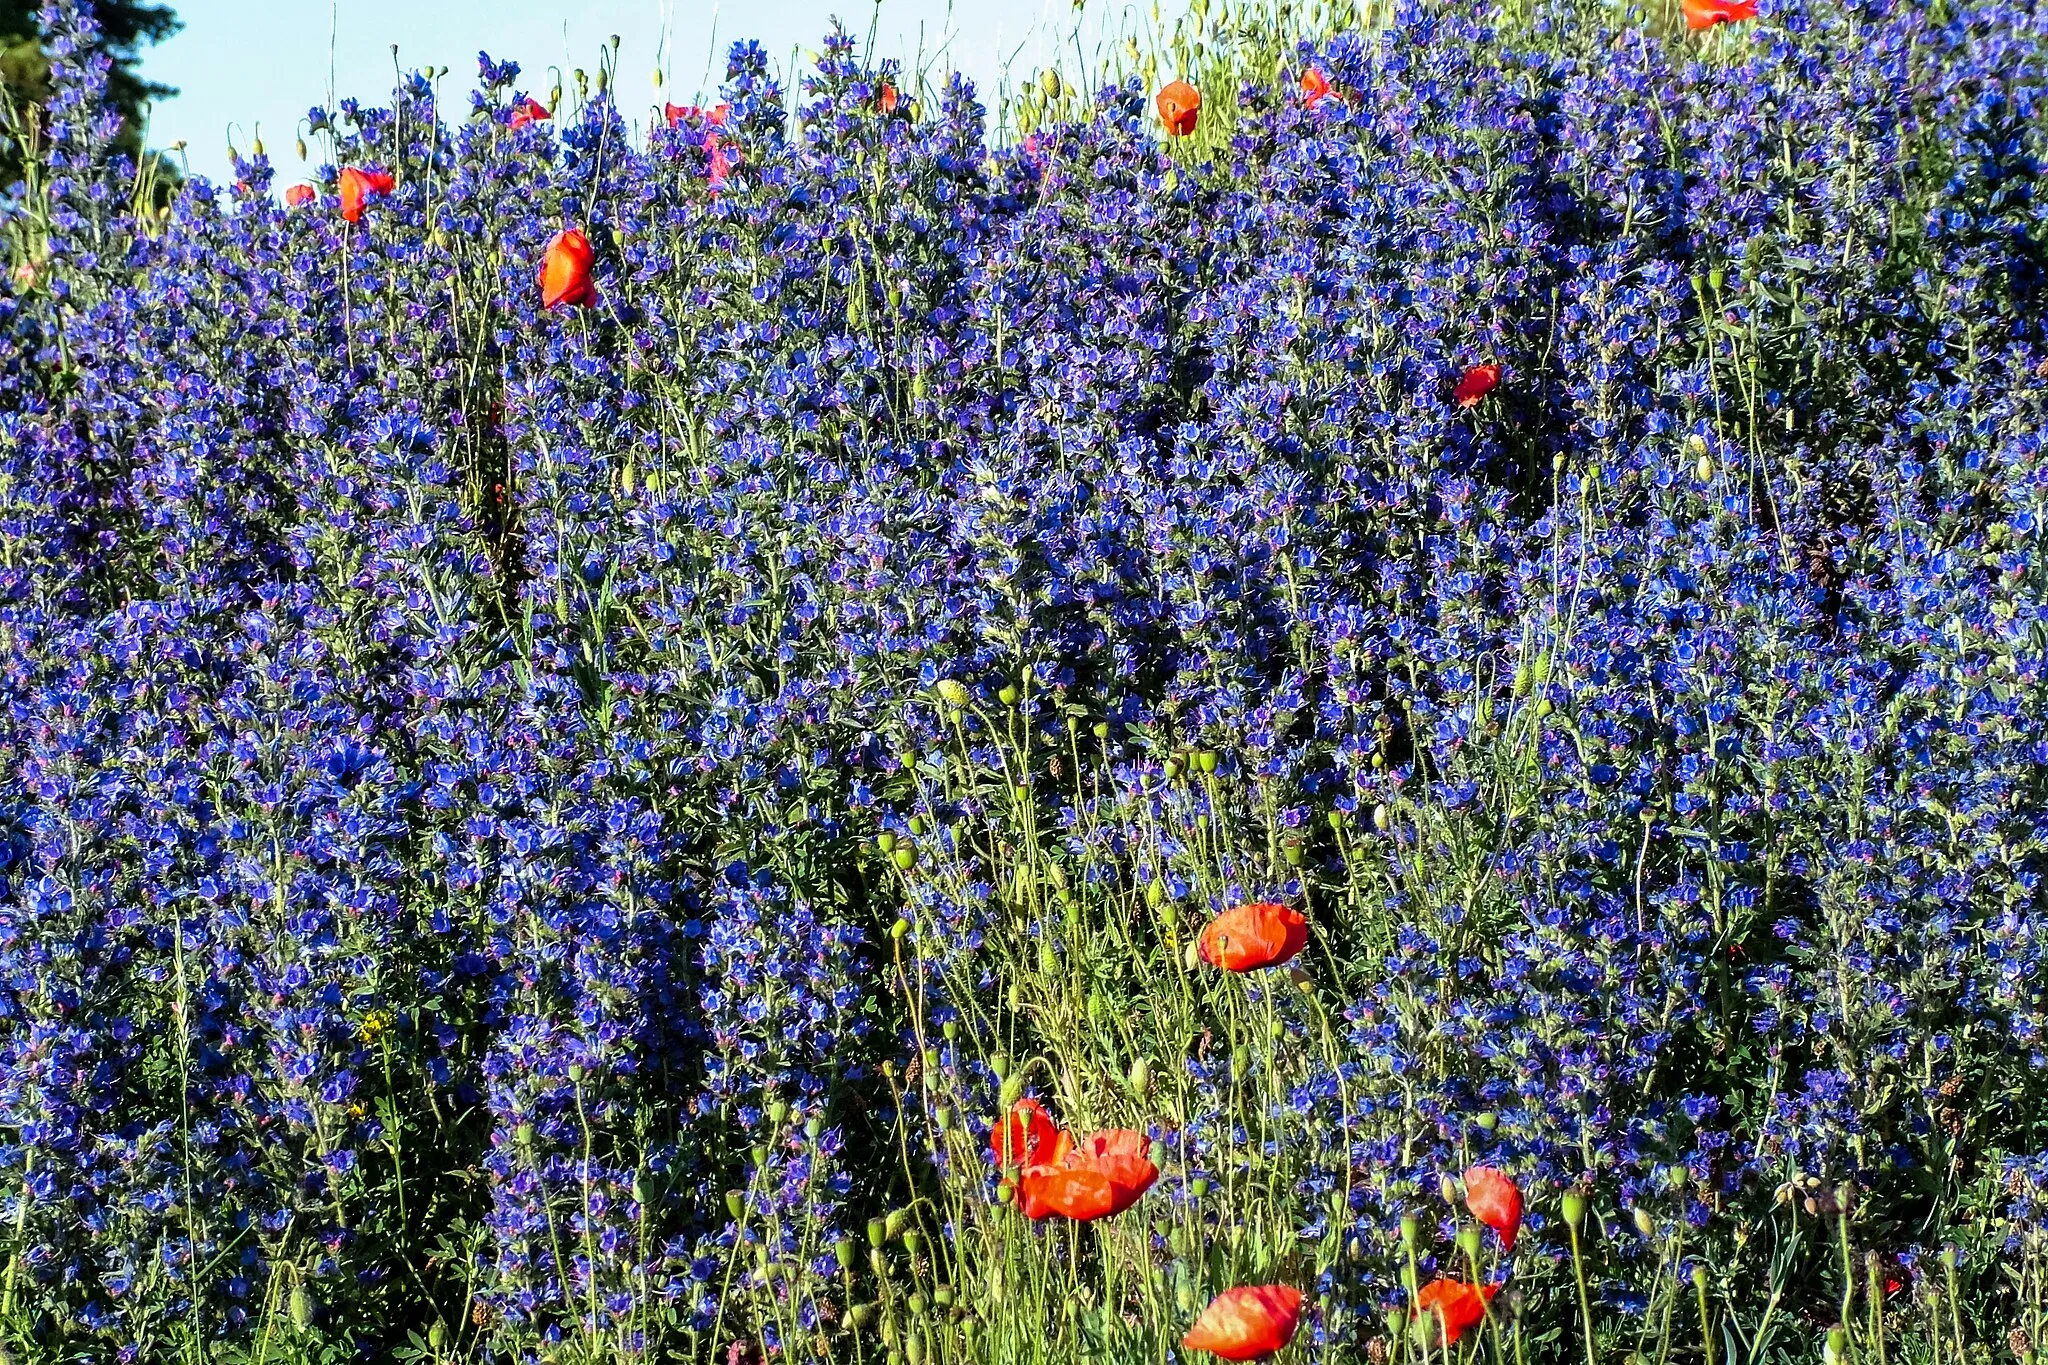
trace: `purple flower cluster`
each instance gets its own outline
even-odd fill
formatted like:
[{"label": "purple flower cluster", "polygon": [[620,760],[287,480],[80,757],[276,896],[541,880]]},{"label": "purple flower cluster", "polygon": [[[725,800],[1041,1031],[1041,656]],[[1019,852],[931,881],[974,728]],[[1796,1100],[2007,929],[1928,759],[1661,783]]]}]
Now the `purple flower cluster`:
[{"label": "purple flower cluster", "polygon": [[[0,1327],[40,1350],[127,1361],[289,1330],[377,1357],[415,1337],[454,1359],[703,1358],[827,1350],[904,1274],[941,1286],[962,1344],[1023,1301],[951,1287],[1010,1272],[975,1239],[1033,1237],[986,1163],[986,1120],[1020,1086],[1057,1097],[1065,1122],[1149,1126],[1163,1173],[1144,1255],[1172,1299],[1209,1274],[1285,1276],[1311,1291],[1311,1348],[1347,1360],[1400,1298],[1402,1215],[1448,1221],[1437,1182],[1483,1157],[1531,1195],[1524,1311],[1568,1290],[1554,1195],[1589,1188],[1610,1213],[1599,1295],[1625,1313],[1647,1301],[1667,1229],[1761,1301],[1801,1180],[1855,1184],[1865,1248],[1919,1267],[1952,1234],[1981,1271],[2036,1226],[2048,1082],[2048,937],[2034,925],[2048,853],[2048,26],[2016,0],[1791,0],[1709,39],[1620,27],[1613,7],[1561,0],[1511,23],[1481,5],[1400,4],[1386,31],[1303,48],[1284,82],[1247,82],[1209,161],[1163,141],[1135,81],[1002,146],[964,80],[926,91],[835,33],[790,111],[758,46],[733,49],[721,122],[621,109],[603,89],[515,130],[519,68],[484,57],[476,96],[448,109],[425,78],[310,118],[329,161],[310,205],[280,208],[266,158],[184,187],[164,217],[130,204],[83,6],[53,0],[55,83],[41,177],[0,200],[0,232],[21,264],[0,314]],[[1298,974],[1223,981],[1186,951],[1202,918],[1250,899],[1286,899],[1312,922]],[[534,273],[565,226],[594,246],[593,305],[543,311]],[[396,176],[354,224],[334,210],[343,165]],[[1269,1240],[1224,1238],[1256,1188]],[[1502,380],[1469,406],[1452,390],[1482,363]],[[1969,1292],[1990,1318],[2009,1287],[1986,1272]],[[1984,1226],[1964,1236],[1941,1221],[1982,1195]]]}]

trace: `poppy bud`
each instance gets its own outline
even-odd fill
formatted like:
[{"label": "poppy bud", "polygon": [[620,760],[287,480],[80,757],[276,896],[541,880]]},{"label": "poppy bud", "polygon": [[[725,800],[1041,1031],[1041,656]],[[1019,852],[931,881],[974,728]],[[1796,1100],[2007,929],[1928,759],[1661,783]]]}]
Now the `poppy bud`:
[{"label": "poppy bud", "polygon": [[1690,1279],[1696,1290],[1703,1291],[1707,1288],[1709,1277],[1709,1272],[1704,1264],[1695,1264],[1691,1270]]},{"label": "poppy bud", "polygon": [[1651,1214],[1642,1205],[1636,1205],[1633,1210],[1633,1218],[1638,1231],[1645,1237],[1653,1236],[1655,1232],[1655,1223]]},{"label": "poppy bud", "polygon": [[1711,482],[1714,474],[1714,465],[1712,459],[1706,455],[1701,455],[1698,460],[1695,472],[1699,482],[1704,483]]},{"label": "poppy bud", "polygon": [[1459,1192],[1456,1180],[1448,1174],[1440,1175],[1439,1186],[1440,1197],[1448,1204],[1455,1206],[1459,1198]]},{"label": "poppy bud", "polygon": [[1372,814],[1373,824],[1378,831],[1385,833],[1390,829],[1391,819],[1387,806],[1382,802],[1374,806]]},{"label": "poppy bud", "polygon": [[739,1190],[727,1190],[724,1196],[725,1205],[731,1218],[738,1220],[743,1216],[744,1204],[744,1192]]},{"label": "poppy bud", "polygon": [[871,1250],[869,1259],[870,1269],[877,1279],[887,1280],[890,1275],[890,1265],[886,1252],[878,1246]]},{"label": "poppy bud", "polygon": [[1132,1063],[1127,1076],[1128,1085],[1135,1095],[1142,1098],[1148,1093],[1151,1080],[1151,1071],[1149,1061],[1146,1057],[1140,1056]]},{"label": "poppy bud", "polygon": [[869,1304],[859,1304],[848,1309],[847,1320],[849,1325],[856,1330],[864,1330],[875,1322],[878,1315],[877,1305]]},{"label": "poppy bud", "polygon": [[[302,136],[296,140],[295,147],[298,159],[302,161],[308,160],[308,147]],[[440,1326],[437,1322],[436,1327]]]},{"label": "poppy bud", "polygon": [[1007,1114],[1022,1096],[1025,1078],[1021,1075],[1011,1075],[1001,1083],[999,1094],[999,1108]]},{"label": "poppy bud", "polygon": [[290,1315],[294,1324],[302,1330],[312,1327],[318,1313],[318,1303],[312,1294],[301,1284],[294,1287],[289,1302]]},{"label": "poppy bud", "polygon": [[259,133],[253,141],[251,150],[254,156],[259,157],[266,155],[266,147]]},{"label": "poppy bud", "polygon": [[1827,1331],[1825,1339],[1824,1354],[1826,1365],[1840,1365],[1847,1359],[1848,1343],[1848,1334],[1842,1326],[1834,1326]]},{"label": "poppy bud", "polygon": [[1498,1115],[1492,1111],[1484,1111],[1475,1117],[1475,1125],[1483,1131],[1492,1132],[1497,1128],[1499,1120]]},{"label": "poppy bud", "polygon": [[911,927],[907,919],[900,917],[890,927],[890,937],[894,940],[901,941],[909,932]]},{"label": "poppy bud", "polygon": [[1015,705],[1019,696],[1017,688],[1010,684],[1006,684],[998,691],[998,699],[1005,706]]},{"label": "poppy bud", "polygon": [[1420,1234],[1420,1220],[1414,1213],[1403,1214],[1400,1223],[1400,1239],[1403,1246],[1412,1251],[1418,1246]]},{"label": "poppy bud", "polygon": [[908,1209],[900,1208],[891,1211],[886,1215],[884,1223],[885,1240],[894,1240],[902,1235],[911,1227],[914,1214]]},{"label": "poppy bud", "polygon": [[1583,1223],[1586,1210],[1586,1202],[1584,1194],[1576,1189],[1565,1191],[1561,1203],[1562,1215],[1567,1224],[1575,1230]]}]

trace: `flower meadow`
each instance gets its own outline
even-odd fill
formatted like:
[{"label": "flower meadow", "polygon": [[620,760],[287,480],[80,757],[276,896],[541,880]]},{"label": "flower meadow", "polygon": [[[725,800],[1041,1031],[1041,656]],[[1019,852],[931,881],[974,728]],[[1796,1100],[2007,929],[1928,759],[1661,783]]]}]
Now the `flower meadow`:
[{"label": "flower meadow", "polygon": [[1090,89],[1046,72],[997,108],[833,34],[789,89],[742,43],[718,92],[642,109],[599,72],[550,90],[509,62],[406,76],[387,101],[310,110],[298,180],[251,148],[234,184],[162,187],[115,155],[89,8],[54,0],[52,103],[8,117],[29,169],[0,218],[0,1263],[0,1353],[8,1362],[1320,1362],[1623,1365],[2036,1363],[2048,1325],[2048,635],[2048,17],[2030,0],[1697,0],[1648,9],[1578,0],[1221,9]]}]

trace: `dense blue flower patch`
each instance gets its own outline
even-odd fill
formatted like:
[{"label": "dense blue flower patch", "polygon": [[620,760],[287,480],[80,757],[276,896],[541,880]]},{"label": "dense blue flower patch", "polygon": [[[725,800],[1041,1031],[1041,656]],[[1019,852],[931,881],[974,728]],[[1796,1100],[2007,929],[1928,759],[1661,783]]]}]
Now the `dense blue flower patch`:
[{"label": "dense blue flower patch", "polygon": [[[318,193],[287,209],[260,153],[230,187],[191,182],[160,216],[107,148],[87,12],[53,4],[59,75],[31,179],[4,200],[13,279],[0,319],[0,1341],[27,1360],[1192,1359],[1179,1340],[1217,1290],[1280,1283],[1307,1293],[1292,1359],[1381,1361],[1418,1350],[1411,1296],[1433,1276],[1505,1286],[1461,1351],[1528,1358],[2032,1358],[2048,1315],[2048,941],[2037,926],[2048,846],[2048,101],[2048,19],[2018,0],[1775,3],[1756,23],[1707,30],[1573,0],[1521,10],[1403,3],[1379,31],[1312,42],[1233,91],[1208,82],[1198,135],[1166,140],[1140,81],[1045,101],[1028,138],[996,144],[966,83],[929,91],[835,35],[791,102],[755,46],[734,48],[721,110],[622,110],[601,83],[514,127],[522,73],[487,57],[467,103],[415,75],[383,106],[312,110]],[[1084,1226],[1026,1219],[989,1127],[1023,1095],[1080,1129],[1142,1130],[1158,1177],[1132,1208]],[[1212,915],[1257,900],[1305,912],[1309,947],[1287,967],[1224,973],[1195,941]],[[1519,1242],[1471,1241],[1459,1177],[1477,1161],[1513,1173],[1530,1209]],[[592,245],[589,304],[543,310],[537,272],[565,227]],[[347,222],[336,198],[344,165],[394,177]],[[1460,379],[1485,364],[1499,385],[1461,404]]]}]

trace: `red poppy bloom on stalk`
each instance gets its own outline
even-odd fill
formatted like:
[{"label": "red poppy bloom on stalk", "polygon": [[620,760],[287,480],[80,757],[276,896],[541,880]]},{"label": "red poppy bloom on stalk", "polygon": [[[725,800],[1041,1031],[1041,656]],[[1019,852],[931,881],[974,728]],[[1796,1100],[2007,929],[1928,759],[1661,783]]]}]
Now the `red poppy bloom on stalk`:
[{"label": "red poppy bloom on stalk", "polygon": [[1467,369],[1453,390],[1453,398],[1460,408],[1471,408],[1498,386],[1501,376],[1501,367],[1493,364],[1482,364]]},{"label": "red poppy bloom on stalk", "polygon": [[722,103],[708,110],[693,106],[682,106],[664,103],[664,118],[670,128],[680,127],[687,121],[702,121],[706,126],[703,144],[708,166],[707,185],[714,194],[722,189],[731,171],[738,163],[738,156],[727,147],[720,131],[726,123],[730,112],[730,104]]},{"label": "red poppy bloom on stalk", "polygon": [[1306,103],[1312,107],[1333,93],[1333,87],[1319,68],[1311,67],[1304,72],[1300,79],[1300,88]]},{"label": "red poppy bloom on stalk", "polygon": [[291,208],[303,207],[313,202],[317,196],[315,188],[309,184],[300,183],[288,186],[284,193],[284,199],[287,206]]},{"label": "red poppy bloom on stalk", "polygon": [[900,98],[899,93],[892,83],[885,81],[881,84],[878,96],[878,107],[885,116],[893,115],[899,106]]},{"label": "red poppy bloom on stalk", "polygon": [[1753,20],[1758,17],[1757,0],[1682,0],[1682,11],[1688,28],[1695,31],[1704,31],[1721,24]]},{"label": "red poppy bloom on stalk", "polygon": [[371,195],[387,195],[395,190],[395,177],[387,172],[370,172],[351,166],[342,168],[339,177],[339,193],[342,217],[351,224],[361,220]]},{"label": "red poppy bloom on stalk", "polygon": [[1150,1139],[1134,1130],[1113,1129],[1098,1132],[1077,1144],[1069,1132],[1060,1133],[1047,1162],[1024,1168],[1018,1183],[1020,1208],[1028,1216],[1038,1220],[1054,1214],[1076,1221],[1090,1221],[1119,1213],[1133,1205],[1157,1179],[1159,1169],[1149,1158]]},{"label": "red poppy bloom on stalk", "polygon": [[1497,1232],[1506,1251],[1512,1252],[1522,1218],[1522,1198],[1516,1183],[1503,1172],[1487,1166],[1474,1166],[1465,1173],[1467,1207],[1479,1222]]},{"label": "red poppy bloom on stalk", "polygon": [[539,278],[544,309],[552,309],[561,306],[587,306],[594,303],[596,295],[590,275],[594,254],[586,236],[577,229],[571,228],[558,233],[547,247]]},{"label": "red poppy bloom on stalk", "polygon": [[1299,1289],[1285,1285],[1236,1287],[1225,1291],[1211,1301],[1181,1342],[1185,1349],[1204,1351],[1230,1361],[1258,1360],[1286,1348],[1296,1331],[1303,1295]]},{"label": "red poppy bloom on stalk", "polygon": [[1049,1158],[1057,1142],[1059,1130],[1044,1106],[1035,1098],[1023,1098],[1014,1103],[1006,1120],[998,1122],[991,1131],[990,1144],[997,1166],[1027,1166],[1035,1164],[1042,1158]]},{"label": "red poppy bloom on stalk", "polygon": [[549,120],[552,116],[550,110],[531,97],[526,97],[513,106],[509,119],[509,128],[516,129],[535,123]]},{"label": "red poppy bloom on stalk", "polygon": [[1202,97],[1193,85],[1178,79],[1169,83],[1160,90],[1156,102],[1159,117],[1171,137],[1184,137],[1192,134],[1196,129]]},{"label": "red poppy bloom on stalk", "polygon": [[1485,1319],[1488,1307],[1499,1287],[1491,1284],[1478,1288],[1464,1282],[1439,1279],[1425,1286],[1418,1296],[1418,1320],[1434,1318],[1443,1333],[1442,1342],[1444,1346],[1454,1345],[1465,1332]]},{"label": "red poppy bloom on stalk", "polygon": [[1307,922],[1304,916],[1283,904],[1264,902],[1237,907],[1217,916],[1202,930],[1198,948],[1203,961],[1235,973],[1286,963],[1301,952],[1307,941]]}]

